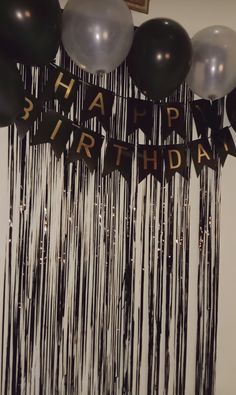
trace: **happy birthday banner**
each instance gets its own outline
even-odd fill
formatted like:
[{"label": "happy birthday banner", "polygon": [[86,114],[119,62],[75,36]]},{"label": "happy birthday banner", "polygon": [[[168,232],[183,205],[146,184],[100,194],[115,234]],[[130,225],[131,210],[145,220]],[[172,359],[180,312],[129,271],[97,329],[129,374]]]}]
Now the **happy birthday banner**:
[{"label": "happy birthday banner", "polygon": [[[86,127],[85,122],[96,116],[108,135],[104,161],[103,176],[107,175],[117,169],[127,181],[131,180],[132,161],[135,150],[135,145],[115,139],[109,138],[109,133],[115,94],[107,90],[91,84],[86,87],[86,92],[82,110],[80,116],[80,125],[76,125],[66,117],[76,97],[77,92],[82,82],[74,75],[57,66],[53,65],[49,69],[49,79],[42,96],[40,100],[30,94],[26,93],[24,113],[16,122],[18,133],[21,138],[25,136],[41,113],[44,112],[42,119],[32,139],[32,145],[50,143],[58,160],[64,151],[73,131],[76,131],[74,140],[67,156],[67,163],[83,160],[91,172],[96,170],[104,141],[104,136]],[[228,155],[236,156],[236,148],[229,127],[221,128],[221,118],[218,114],[218,101],[211,102],[203,99],[191,101],[191,110],[196,126],[197,133],[199,138],[188,143],[157,146],[158,145],[138,144],[137,148],[138,160],[138,178],[140,182],[151,173],[161,183],[164,175],[167,183],[176,172],[187,178],[188,154],[189,149],[198,177],[204,165],[216,170],[219,158],[222,167]],[[141,128],[147,139],[151,140],[154,121],[154,102],[130,98],[121,98],[127,101],[127,137]],[[185,108],[183,103],[173,102],[158,104],[157,107],[160,111],[161,123],[160,131],[164,140],[168,138],[172,132],[176,132],[181,138],[185,139]],[[57,99],[65,115],[52,111],[45,112],[44,103],[52,99]],[[228,112],[235,114],[234,102],[231,98],[228,102]],[[208,129],[212,130],[209,144]]]}]

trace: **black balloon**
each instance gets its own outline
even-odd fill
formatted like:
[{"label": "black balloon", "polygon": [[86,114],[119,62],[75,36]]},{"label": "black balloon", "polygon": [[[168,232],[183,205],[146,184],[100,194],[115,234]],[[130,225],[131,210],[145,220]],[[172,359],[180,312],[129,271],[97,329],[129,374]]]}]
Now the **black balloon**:
[{"label": "black balloon", "polygon": [[8,126],[15,122],[16,118],[23,112],[24,104],[25,104],[24,97],[25,97],[24,90],[24,86],[19,72],[15,64],[11,61],[0,55],[0,127]]},{"label": "black balloon", "polygon": [[226,112],[230,123],[234,130],[236,131],[236,88],[227,96],[226,103]]},{"label": "black balloon", "polygon": [[152,99],[156,100],[164,98],[172,94],[184,80],[187,75],[191,65],[192,53],[192,48],[191,41],[187,33],[181,25],[172,20],[164,18],[156,18],[148,21],[143,24],[136,30],[132,47],[127,59],[129,72],[136,86],[147,96]]},{"label": "black balloon", "polygon": [[55,58],[60,43],[61,33],[61,12],[58,0],[0,0],[0,48],[10,57],[19,62],[34,66],[41,66],[46,65]]}]

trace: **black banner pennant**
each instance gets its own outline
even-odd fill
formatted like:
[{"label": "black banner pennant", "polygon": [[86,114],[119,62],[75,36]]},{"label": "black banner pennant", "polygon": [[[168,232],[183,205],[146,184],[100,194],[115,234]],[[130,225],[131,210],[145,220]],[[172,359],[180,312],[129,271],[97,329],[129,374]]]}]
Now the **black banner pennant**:
[{"label": "black banner pennant", "polygon": [[176,144],[174,145],[168,145],[164,147],[163,148],[163,154],[165,165],[165,177],[167,181],[168,182],[169,182],[173,175],[177,172],[181,175],[186,178],[188,177],[187,168],[187,155],[186,146],[182,144]]},{"label": "black banner pennant", "polygon": [[74,162],[83,159],[91,172],[95,172],[94,171],[97,167],[98,159],[101,153],[101,148],[103,143],[104,137],[101,135],[89,129],[85,128],[77,128],[76,131],[74,140],[71,148],[68,155],[67,162]]},{"label": "black banner pennant", "polygon": [[235,132],[236,130],[236,88],[227,96],[226,103],[226,112],[230,123],[234,130]]},{"label": "black banner pennant", "polygon": [[236,149],[235,144],[230,131],[228,127],[226,127],[216,132],[212,132],[212,141],[217,152],[219,156],[222,166],[224,166],[227,156],[230,155],[236,157]]},{"label": "black banner pennant", "polygon": [[153,114],[153,103],[144,100],[129,98],[127,100],[127,130],[128,136],[134,132],[138,129],[141,129],[146,136],[151,140],[152,135],[153,121],[154,123]]},{"label": "black banner pennant", "polygon": [[106,131],[108,131],[110,124],[110,120],[112,113],[112,109],[114,101],[114,94],[107,90],[94,86],[89,86],[86,90],[86,94],[82,112],[81,115],[81,123],[82,123],[96,116],[98,120],[99,120]]},{"label": "black banner pennant", "polygon": [[164,139],[165,139],[169,136],[171,132],[176,131],[183,139],[186,135],[185,128],[185,123],[184,106],[182,103],[178,103],[174,102],[174,103],[163,104],[161,107],[161,132]]},{"label": "black banner pennant", "polygon": [[138,164],[139,184],[144,179],[150,174],[151,174],[161,183],[162,183],[163,177],[163,163],[162,148],[156,146],[146,145],[138,145]]},{"label": "black banner pennant", "polygon": [[48,113],[44,114],[42,122],[39,126],[35,136],[33,138],[32,145],[36,145],[40,144],[49,143],[52,145],[52,148],[55,153],[58,160],[65,149],[71,133],[73,128],[72,122],[63,116],[53,111],[49,111]]},{"label": "black banner pennant", "polygon": [[213,156],[212,150],[209,143],[207,139],[199,139],[194,141],[193,141],[189,144],[192,158],[193,160],[197,176],[199,176],[199,175],[201,171],[204,166],[207,166],[215,170],[217,169],[217,162],[215,158]]},{"label": "black banner pennant", "polygon": [[134,146],[125,142],[114,139],[109,139],[106,150],[104,161],[104,167],[103,174],[104,176],[114,171],[114,170],[118,170],[130,185],[131,180],[132,162],[132,158],[134,150]]},{"label": "black banner pennant", "polygon": [[218,114],[218,107],[219,101],[217,100],[211,103],[210,101],[204,99],[200,99],[194,101],[190,104],[197,131],[198,135],[198,136],[207,137],[208,129],[209,128],[215,130],[216,130],[220,129],[221,121],[221,115]]},{"label": "black banner pennant", "polygon": [[69,113],[72,103],[75,101],[78,88],[80,84],[78,80],[74,75],[67,71],[57,66],[49,66],[49,79],[44,91],[43,96],[43,100],[57,99],[62,109],[65,113]]},{"label": "black banner pennant", "polygon": [[26,92],[25,97],[25,101],[24,112],[15,122],[18,134],[21,139],[23,139],[28,131],[29,131],[34,122],[40,114],[41,110],[42,112],[42,107],[39,100],[32,95]]}]

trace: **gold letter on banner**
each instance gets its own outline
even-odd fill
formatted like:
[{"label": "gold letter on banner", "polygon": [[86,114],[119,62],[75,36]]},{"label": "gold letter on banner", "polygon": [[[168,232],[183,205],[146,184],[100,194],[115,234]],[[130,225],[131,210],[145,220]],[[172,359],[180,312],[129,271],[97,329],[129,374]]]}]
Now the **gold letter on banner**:
[{"label": "gold letter on banner", "polygon": [[72,89],[75,82],[74,78],[73,80],[72,78],[69,84],[70,85],[67,85],[62,82],[63,74],[61,71],[60,73],[55,84],[55,92],[57,92],[58,88],[61,86],[66,89],[66,92],[64,98],[67,99],[68,99],[68,98],[70,94]]},{"label": "gold letter on banner", "polygon": [[24,116],[22,118],[23,120],[27,120],[29,118],[31,110],[32,111],[34,107],[34,106],[32,101],[26,97],[25,98],[26,102],[29,103],[29,106],[24,108],[24,112],[25,112]]},{"label": "gold letter on banner", "polygon": [[229,150],[229,148],[226,142],[224,142],[224,147],[226,152],[230,151]]},{"label": "gold letter on banner", "polygon": [[62,121],[60,120],[59,119],[55,128],[50,137],[50,140],[55,140],[55,139],[62,124]]},{"label": "gold letter on banner", "polygon": [[203,147],[202,144],[199,143],[198,146],[198,161],[199,165],[201,163],[201,159],[202,157],[206,157],[209,161],[211,159],[209,155]]},{"label": "gold letter on banner", "polygon": [[155,170],[157,170],[157,152],[155,149],[153,152],[153,157],[149,158],[148,158],[147,154],[147,150],[144,150],[143,154],[144,158],[144,169],[147,170],[148,168],[148,162],[152,162],[153,164],[154,171]]},{"label": "gold letter on banner", "polygon": [[103,96],[102,92],[99,92],[93,101],[89,108],[89,112],[90,111],[95,107],[98,107],[101,111],[102,115],[105,115],[105,111],[104,104]]},{"label": "gold letter on banner", "polygon": [[122,153],[123,151],[127,151],[128,149],[128,148],[121,145],[115,144],[114,143],[114,147],[118,149],[116,161],[116,166],[119,166],[120,165]]},{"label": "gold letter on banner", "polygon": [[[174,120],[178,119],[180,114],[178,109],[174,107],[167,107],[168,123],[168,127],[172,127],[172,120]],[[172,116],[171,114],[172,112]]]},{"label": "gold letter on banner", "polygon": [[[180,167],[181,165],[181,155],[179,151],[178,150],[170,149],[172,150],[168,150],[168,154],[169,162],[170,169],[176,169]],[[177,163],[175,164],[174,165],[173,154],[176,154],[177,156]]]},{"label": "gold letter on banner", "polygon": [[[80,141],[77,148],[77,152],[79,155],[83,147],[86,153],[87,157],[92,158],[91,151],[90,153],[90,148],[91,148],[95,146],[95,139],[87,133],[83,132],[81,136]],[[85,138],[91,139],[90,140],[91,144],[85,144],[84,142]]]}]

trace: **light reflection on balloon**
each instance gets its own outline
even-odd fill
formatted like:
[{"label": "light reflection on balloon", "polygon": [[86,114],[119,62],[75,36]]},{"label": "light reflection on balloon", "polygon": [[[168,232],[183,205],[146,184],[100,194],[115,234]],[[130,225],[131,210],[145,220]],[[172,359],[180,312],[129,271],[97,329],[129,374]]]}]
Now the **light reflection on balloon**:
[{"label": "light reflection on balloon", "polygon": [[212,26],[204,29],[197,33],[192,39],[193,55],[192,65],[189,73],[186,79],[187,83],[194,93],[205,99],[216,100],[228,94],[236,85],[236,32],[228,27],[222,26]]},{"label": "light reflection on balloon", "polygon": [[125,59],[130,49],[132,43],[134,31],[131,12],[126,4],[123,0],[69,0],[63,12],[63,28],[62,39],[65,50],[75,63],[85,70],[95,74],[106,73],[110,72],[119,66]]},{"label": "light reflection on balloon", "polygon": [[61,39],[61,9],[58,0],[0,0],[0,50],[8,57],[17,62],[23,63],[32,66],[42,66],[47,65],[54,60],[58,50]]},{"label": "light reflection on balloon", "polygon": [[172,94],[181,84],[185,79],[190,68],[192,52],[191,41],[186,31],[179,23],[169,19],[163,18],[155,18],[144,23],[136,30],[132,47],[127,60],[129,72],[135,85],[149,98],[155,100],[160,100]]}]

